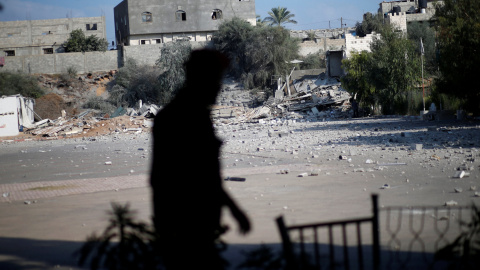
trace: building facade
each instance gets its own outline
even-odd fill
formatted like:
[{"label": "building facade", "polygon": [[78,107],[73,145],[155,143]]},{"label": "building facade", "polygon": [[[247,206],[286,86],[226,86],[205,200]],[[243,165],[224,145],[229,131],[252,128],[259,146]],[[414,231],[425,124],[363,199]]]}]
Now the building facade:
[{"label": "building facade", "polygon": [[106,38],[106,31],[105,16],[93,17],[71,18],[60,19],[38,20],[16,21],[4,21],[0,22],[0,47],[1,55],[6,57],[13,56],[39,55],[48,54],[60,53],[64,52],[62,44],[67,41],[72,31],[78,29],[82,29],[87,36],[94,35],[100,38]]},{"label": "building facade", "polygon": [[431,22],[434,16],[435,12],[435,3],[440,4],[444,3],[442,1],[430,0],[405,0],[401,1],[380,2],[378,12],[383,14],[384,18],[387,23],[391,23],[395,25],[400,29],[405,32],[406,32],[408,28],[408,24],[414,22]]},{"label": "building facade", "polygon": [[254,25],[256,24],[255,4],[255,0],[198,0],[194,1],[184,0],[124,0],[114,8],[115,31],[116,41],[118,45],[143,45],[169,42],[179,40],[202,41],[206,41],[210,40],[213,33],[218,30],[219,25],[224,21],[237,17],[244,19]]}]

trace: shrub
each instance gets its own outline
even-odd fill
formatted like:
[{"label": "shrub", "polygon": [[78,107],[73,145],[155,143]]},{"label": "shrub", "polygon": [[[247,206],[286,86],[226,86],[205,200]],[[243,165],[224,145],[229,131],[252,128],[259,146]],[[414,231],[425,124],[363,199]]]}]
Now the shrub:
[{"label": "shrub", "polygon": [[37,98],[44,95],[44,91],[39,85],[38,81],[34,77],[27,74],[22,73],[18,72],[0,72],[0,96],[5,95],[11,95],[20,94],[25,97]]}]

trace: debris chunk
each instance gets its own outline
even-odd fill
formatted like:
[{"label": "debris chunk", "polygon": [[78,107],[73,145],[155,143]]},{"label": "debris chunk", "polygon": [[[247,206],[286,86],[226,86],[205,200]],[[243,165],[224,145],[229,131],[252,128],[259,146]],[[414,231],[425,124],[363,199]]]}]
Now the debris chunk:
[{"label": "debris chunk", "polygon": [[464,171],[457,171],[453,177],[456,178],[462,178],[470,176],[470,173],[468,173]]},{"label": "debris chunk", "polygon": [[444,202],[446,203],[443,205],[448,206],[455,206],[459,204],[455,201],[451,200],[451,201]]}]

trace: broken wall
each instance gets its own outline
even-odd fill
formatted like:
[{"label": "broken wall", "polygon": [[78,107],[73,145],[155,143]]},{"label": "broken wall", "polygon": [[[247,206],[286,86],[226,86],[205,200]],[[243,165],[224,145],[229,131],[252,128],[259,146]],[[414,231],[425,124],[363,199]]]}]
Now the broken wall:
[{"label": "broken wall", "polygon": [[11,136],[15,136],[19,134],[19,129],[21,125],[29,126],[33,121],[33,107],[34,103],[33,99],[26,98],[19,95],[12,96],[4,96],[0,97],[0,137]]}]

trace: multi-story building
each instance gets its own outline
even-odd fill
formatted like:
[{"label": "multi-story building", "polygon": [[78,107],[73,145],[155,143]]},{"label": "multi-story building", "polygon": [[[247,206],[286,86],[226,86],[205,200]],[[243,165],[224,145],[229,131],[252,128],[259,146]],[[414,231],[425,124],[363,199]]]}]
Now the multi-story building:
[{"label": "multi-story building", "polygon": [[37,55],[59,53],[64,52],[62,45],[69,38],[71,31],[78,29],[82,29],[87,36],[94,35],[100,38],[106,38],[106,33],[105,16],[93,17],[71,18],[60,19],[38,20],[14,21],[0,21],[0,56],[14,56]]},{"label": "multi-story building", "polygon": [[244,19],[254,25],[256,24],[255,4],[255,0],[198,0],[194,1],[182,0],[124,0],[114,8],[115,32],[117,44],[124,45],[138,45],[162,43],[183,39],[193,41],[209,41],[212,35],[218,28],[221,22],[237,17]]},{"label": "multi-story building", "polygon": [[378,12],[384,15],[386,22],[394,24],[403,31],[407,31],[408,24],[414,22],[430,22],[435,14],[435,2],[441,4],[443,1],[429,0],[403,0],[401,1],[396,1],[384,2],[386,1],[380,3]]}]

